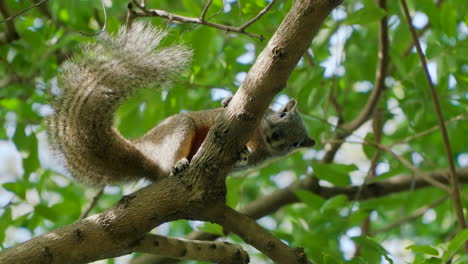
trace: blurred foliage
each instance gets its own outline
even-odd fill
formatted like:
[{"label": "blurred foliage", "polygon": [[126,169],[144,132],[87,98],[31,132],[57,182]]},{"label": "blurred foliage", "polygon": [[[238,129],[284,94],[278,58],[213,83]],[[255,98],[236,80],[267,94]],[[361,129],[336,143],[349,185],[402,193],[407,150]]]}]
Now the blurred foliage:
[{"label": "blurred foliage", "polygon": [[[228,204],[239,208],[262,196],[305,177],[312,169],[321,180],[339,186],[360,183],[352,175],[365,176],[375,148],[350,143],[340,150],[335,163],[325,165],[320,162],[325,150],[325,142],[334,132],[338,114],[329,99],[332,90],[343,109],[343,120],[348,121],[357,116],[373,88],[378,57],[378,22],[385,14],[389,16],[390,52],[390,67],[386,82],[387,88],[380,105],[385,112],[383,144],[393,144],[437,125],[436,115],[418,57],[411,47],[412,40],[398,1],[388,1],[388,11],[378,8],[374,0],[346,0],[327,20],[311,47],[310,56],[301,60],[281,96],[296,97],[310,134],[320,142],[314,149],[295,153],[268,166],[228,179]],[[20,39],[0,46],[0,139],[13,142],[22,159],[22,171],[0,169],[0,246],[5,248],[27,239],[76,221],[97,190],[80,184],[57,172],[47,156],[42,120],[47,113],[48,94],[57,86],[56,77],[62,65],[79,46],[96,38],[83,35],[100,31],[103,15],[99,1],[83,0],[79,1],[50,1],[41,8],[35,8],[13,20]],[[349,201],[342,195],[327,200],[305,191],[296,192],[302,203],[287,206],[259,222],[292,246],[304,247],[310,259],[316,263],[443,263],[454,256],[453,263],[468,263],[460,248],[468,236],[466,231],[458,233],[454,209],[450,199],[415,220],[371,237],[361,236],[356,230],[371,211],[371,229],[375,230],[386,226],[445,195],[440,189],[426,188],[392,195],[359,203]],[[218,107],[220,90],[235,92],[240,82],[240,76],[247,71],[266,44],[242,34],[228,33],[204,26],[191,24],[171,24],[160,18],[145,18],[158,26],[171,28],[171,33],[163,44],[181,43],[193,48],[194,56],[190,69],[172,89],[161,91],[145,90],[121,106],[115,118],[116,126],[126,137],[133,138],[140,136],[166,117],[175,113]],[[468,166],[467,114],[468,108],[468,6],[464,0],[410,0],[409,4],[419,31],[424,27],[420,22],[427,19],[428,24],[421,37],[441,101],[446,121],[462,114],[466,118],[447,124],[457,166]],[[396,152],[424,172],[448,167],[440,132],[434,132],[395,146]],[[214,22],[230,25],[240,25],[256,15],[266,4],[265,0],[245,1],[227,1],[223,9],[222,0],[213,1],[207,15]],[[270,38],[290,8],[292,1],[279,1],[260,19],[247,30]],[[148,1],[148,7],[192,17],[199,17],[205,1],[198,0]],[[127,1],[106,0],[107,30],[114,33],[125,21]],[[379,161],[378,180],[412,172],[388,153],[383,153]],[[138,189],[139,184],[117,187],[108,187],[91,213],[97,213],[114,204],[122,195]],[[221,234],[222,230],[213,224],[201,225],[185,221],[177,221],[157,230],[170,235],[182,236],[191,231],[193,226],[203,230]],[[11,14],[16,14],[31,5],[31,1],[5,0]],[[384,246],[396,239],[400,243],[399,251]],[[262,254],[252,253],[253,263],[264,260]],[[361,246],[361,256],[353,258],[355,244]],[[0,168],[12,168],[8,160],[0,160]],[[355,135],[352,141],[362,140],[369,131]],[[241,242],[236,236],[230,235],[229,240]],[[7,29],[2,22],[0,32]],[[465,194],[463,204],[468,204]]]}]

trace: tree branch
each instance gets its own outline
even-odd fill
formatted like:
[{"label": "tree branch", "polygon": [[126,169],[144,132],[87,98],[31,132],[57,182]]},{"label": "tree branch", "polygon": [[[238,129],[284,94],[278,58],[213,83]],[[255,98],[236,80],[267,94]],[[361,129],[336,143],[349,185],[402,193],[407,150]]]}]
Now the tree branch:
[{"label": "tree branch", "polygon": [[221,242],[189,240],[173,238],[151,234],[146,234],[135,249],[135,252],[154,254],[165,257],[181,259],[227,264],[234,263],[239,264],[248,263],[249,257],[248,255],[240,246],[226,242],[221,241]]},{"label": "tree branch", "polygon": [[79,219],[81,220],[85,218],[89,215],[90,212],[94,207],[97,203],[99,199],[102,195],[104,192],[104,188],[106,187],[101,187],[97,193],[96,193],[91,202],[82,213]]},{"label": "tree branch", "polygon": [[[225,178],[260,120],[264,115],[267,108],[276,94],[283,89],[292,71],[305,51],[309,48],[312,41],[326,17],[342,1],[322,0],[294,1],[291,9],[249,72],[246,78],[228,106],[220,115],[214,126],[210,130],[207,137],[198,153],[194,156],[188,169],[175,176],[165,178],[130,195],[125,196],[114,206],[106,211],[32,239],[0,253],[0,262],[28,263],[31,259],[49,263],[81,263],[119,256],[132,252],[151,229],[163,223],[179,219],[194,219],[204,221],[220,221],[224,214],[233,215],[237,212],[224,209],[226,191]],[[268,256],[275,257],[268,246],[259,246],[260,241],[247,241],[259,247]],[[306,256],[300,258],[287,261],[289,263],[303,264]],[[231,227],[228,216],[224,222]],[[274,244],[280,248],[286,245]]]},{"label": "tree branch", "polygon": [[[8,22],[25,13],[32,9],[41,5],[47,2],[49,0],[43,0],[21,11],[14,15],[8,17],[7,16],[5,20],[1,21],[0,22],[1,23]],[[2,3],[5,1],[1,1]]]},{"label": "tree branch", "polygon": [[440,205],[445,201],[446,201],[449,196],[450,195],[446,195],[441,198],[435,201],[430,204],[417,209],[412,214],[397,221],[385,227],[373,231],[369,234],[373,236],[379,233],[383,233],[388,231],[394,228],[399,227],[403,224],[409,222],[414,221],[425,213],[430,209],[436,207]]},{"label": "tree branch", "polygon": [[8,19],[11,15],[7,5],[6,6],[6,1],[0,1],[0,12],[2,16],[7,20],[1,21],[6,23],[6,32],[1,34],[0,35],[0,44],[7,43],[19,39],[20,36],[17,32],[14,24],[13,21],[9,21]]},{"label": "tree branch", "polygon": [[199,18],[202,20],[205,20],[205,17],[207,12],[209,8],[212,3],[213,0],[208,0],[205,5]]},{"label": "tree branch", "polygon": [[175,14],[163,10],[153,9],[149,10],[140,5],[136,0],[132,0],[132,3],[142,11],[133,13],[135,17],[162,17],[168,19],[172,21],[176,21],[186,23],[200,24],[230,32],[235,32],[247,35],[251,37],[262,40],[266,39],[261,35],[254,34],[246,31],[246,28],[261,18],[271,7],[274,4],[275,0],[273,0],[253,18],[248,21],[242,25],[237,27],[220,24],[211,22],[205,19],[206,12],[212,1],[208,1],[204,8],[200,17],[188,17]]},{"label": "tree branch", "polygon": [[224,227],[226,231],[234,233],[239,236],[245,241],[266,255],[276,263],[310,263],[307,259],[303,249],[301,248],[291,248],[279,239],[274,236],[268,231],[262,227],[249,217],[234,210],[226,206],[223,217],[216,222]]},{"label": "tree branch", "polygon": [[[446,156],[449,164],[450,172],[451,186],[452,188],[450,192],[453,200],[459,226],[460,230],[466,229],[466,223],[463,211],[463,205],[460,196],[460,190],[459,181],[456,172],[454,160],[447,130],[445,125],[443,113],[442,114],[440,103],[437,92],[432,81],[428,68],[425,57],[422,51],[416,31],[411,22],[411,18],[406,1],[404,0],[400,0],[405,16],[415,44],[416,49],[420,59],[431,94],[440,127],[445,148]],[[464,243],[465,253],[468,253],[468,242]]]},{"label": "tree branch", "polygon": [[[359,201],[363,201],[386,196],[410,190],[425,188],[434,186],[422,179],[430,177],[435,180],[446,183],[448,179],[449,170],[445,169],[440,169],[429,172],[423,172],[424,175],[404,174],[400,175],[384,180],[365,184],[361,186],[333,187],[320,186],[317,181],[314,174],[310,174],[304,179],[298,181],[285,188],[259,198],[239,210],[239,212],[254,219],[258,219],[277,211],[283,207],[300,201],[294,193],[298,190],[302,190],[309,191],[326,199],[339,195],[345,195],[350,200],[355,198],[359,192]],[[146,256],[140,260],[133,262],[135,264],[142,264],[146,263],[159,264],[167,263],[167,259],[156,256]],[[213,240],[219,237],[219,236],[203,232],[193,232],[186,237],[191,239],[208,240]],[[457,175],[463,183],[468,184],[468,168],[457,169]]]}]

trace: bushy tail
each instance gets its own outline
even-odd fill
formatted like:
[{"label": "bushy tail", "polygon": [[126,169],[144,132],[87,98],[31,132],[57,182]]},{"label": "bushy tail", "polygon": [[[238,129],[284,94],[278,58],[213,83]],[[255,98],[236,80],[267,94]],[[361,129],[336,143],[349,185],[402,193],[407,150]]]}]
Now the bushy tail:
[{"label": "bushy tail", "polygon": [[64,154],[67,169],[76,177],[83,181],[96,184],[105,184],[145,177],[155,179],[160,176],[160,169],[117,132],[112,126],[113,114],[121,102],[134,93],[137,89],[162,85],[173,79],[184,69],[191,57],[191,53],[187,48],[180,46],[174,46],[155,50],[161,40],[167,33],[153,27],[149,23],[135,22],[130,29],[121,28],[115,36],[106,34],[99,36],[96,42],[85,46],[80,54],[76,56],[69,62],[69,66],[59,75],[59,85],[61,90],[52,103],[54,114],[48,117],[47,124],[52,146]]}]

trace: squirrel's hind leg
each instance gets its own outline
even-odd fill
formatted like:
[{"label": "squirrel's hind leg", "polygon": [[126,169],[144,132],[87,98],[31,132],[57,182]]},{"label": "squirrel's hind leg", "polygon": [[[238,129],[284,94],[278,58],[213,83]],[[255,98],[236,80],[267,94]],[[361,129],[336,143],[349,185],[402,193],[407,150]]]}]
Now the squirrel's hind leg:
[{"label": "squirrel's hind leg", "polygon": [[[195,140],[196,132],[195,126],[191,118],[183,115],[175,115],[168,118],[159,124],[142,137],[134,142],[137,148],[146,156],[160,166],[166,175],[168,175],[172,172],[179,172],[188,167],[189,160],[193,145]],[[178,164],[178,169],[173,170],[176,163],[185,158],[186,162],[182,162]]]}]

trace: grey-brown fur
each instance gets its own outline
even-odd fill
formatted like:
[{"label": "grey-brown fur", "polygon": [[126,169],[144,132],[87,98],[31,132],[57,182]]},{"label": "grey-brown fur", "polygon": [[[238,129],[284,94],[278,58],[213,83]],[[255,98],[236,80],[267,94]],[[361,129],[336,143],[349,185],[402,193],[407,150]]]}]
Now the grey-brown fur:
[{"label": "grey-brown fur", "polygon": [[100,35],[95,43],[87,45],[80,54],[75,56],[68,67],[59,75],[59,84],[62,95],[53,100],[52,105],[55,111],[47,120],[51,142],[54,148],[64,154],[68,170],[76,177],[83,181],[96,184],[103,184],[146,177],[154,179],[158,178],[161,172],[158,165],[147,158],[112,127],[113,114],[120,103],[138,89],[148,87],[157,87],[169,81],[179,73],[184,70],[191,57],[191,53],[186,47],[176,46],[154,50],[162,39],[167,33],[154,28],[148,24],[137,22],[127,31],[124,27],[114,36],[106,34]]},{"label": "grey-brown fur", "polygon": [[[116,36],[101,35],[96,42],[85,47],[80,54],[70,61],[69,66],[61,74],[59,80],[62,95],[56,97],[52,103],[55,113],[46,119],[50,138],[54,149],[63,154],[67,168],[76,179],[89,183],[100,185],[147,178],[153,181],[185,168],[199,148],[216,119],[223,109],[221,108],[178,114],[168,117],[141,137],[131,141],[126,139],[112,126],[113,114],[121,102],[140,88],[161,86],[183,70],[189,60],[191,53],[187,48],[176,46],[154,50],[166,33],[143,23],[135,23],[129,30],[121,29]],[[240,162],[235,165],[236,170],[257,165],[270,158],[284,155],[297,148],[314,146],[314,142],[308,135],[297,110],[297,102],[292,99],[283,108],[276,112],[269,108],[247,144],[248,151],[243,151]],[[229,104],[229,98],[224,104]]]}]

